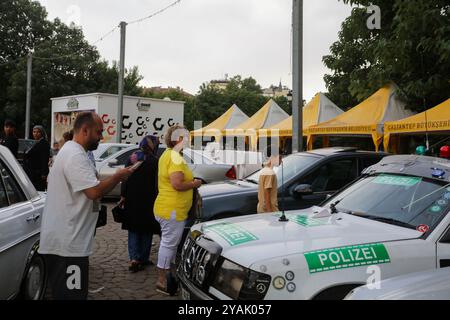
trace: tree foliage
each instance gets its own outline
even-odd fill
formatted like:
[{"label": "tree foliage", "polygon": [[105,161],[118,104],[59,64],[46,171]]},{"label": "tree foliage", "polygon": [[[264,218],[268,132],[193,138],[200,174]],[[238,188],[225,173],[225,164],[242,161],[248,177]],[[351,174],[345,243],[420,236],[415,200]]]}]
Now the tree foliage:
[{"label": "tree foliage", "polygon": [[[401,93],[411,109],[418,111],[434,106],[448,98],[450,94],[450,3],[446,0],[342,0],[346,3],[359,6],[353,9],[351,16],[346,19],[342,25],[338,41],[331,46],[330,54],[322,58],[325,64],[333,73],[326,75],[324,79],[328,88],[330,98],[341,107],[347,108],[355,105],[369,96],[380,87],[390,82],[394,82],[400,87]],[[366,7],[371,4],[379,6],[381,10],[381,30],[370,30],[366,23],[369,17]]]},{"label": "tree foliage", "polygon": [[[111,67],[106,61],[100,60],[100,55],[96,48],[86,41],[82,30],[74,25],[68,26],[57,19],[48,22],[46,11],[39,3],[27,0],[1,0],[0,5],[0,119],[2,121],[7,117],[16,120],[19,125],[19,130],[24,132],[26,93],[27,54],[33,52],[32,93],[32,105],[31,120],[32,124],[41,124],[49,130],[51,122],[51,98],[55,97],[96,92],[117,93],[118,83],[118,65],[114,62]],[[125,94],[136,95],[140,93],[140,89],[138,85],[142,78],[136,66],[127,71],[125,81]]]}]

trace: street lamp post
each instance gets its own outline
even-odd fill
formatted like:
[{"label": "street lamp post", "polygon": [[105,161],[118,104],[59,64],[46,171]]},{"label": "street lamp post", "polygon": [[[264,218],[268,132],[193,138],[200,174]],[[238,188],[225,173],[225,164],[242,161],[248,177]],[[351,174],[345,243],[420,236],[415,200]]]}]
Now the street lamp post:
[{"label": "street lamp post", "polygon": [[293,126],[292,149],[293,153],[299,152],[303,151],[303,77],[303,0],[293,0],[293,79],[293,95],[292,104]]}]

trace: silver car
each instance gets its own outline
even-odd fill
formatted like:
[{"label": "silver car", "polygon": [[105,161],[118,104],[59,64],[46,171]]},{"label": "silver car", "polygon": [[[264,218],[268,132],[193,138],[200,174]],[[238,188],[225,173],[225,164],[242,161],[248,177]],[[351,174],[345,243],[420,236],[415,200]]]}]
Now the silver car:
[{"label": "silver car", "polygon": [[[234,180],[237,178],[235,166],[231,165],[218,163],[214,160],[208,157],[200,151],[189,149],[183,149],[183,156],[193,173],[195,178],[200,179],[206,184],[214,182],[218,182],[228,180]],[[96,159],[96,167],[101,181],[111,176],[119,169],[124,168],[127,161],[133,153],[138,150],[138,145],[128,146],[128,147],[119,151],[118,152],[103,159]],[[120,196],[120,183],[105,197],[108,198],[116,198]],[[159,154],[163,153],[166,147],[160,147]]]},{"label": "silver car", "polygon": [[353,290],[344,300],[450,300],[450,268],[437,269],[439,270],[434,269],[427,271],[405,275],[403,276],[387,279],[378,283],[375,283],[371,286],[364,286]]},{"label": "silver car", "polygon": [[0,276],[0,300],[11,299],[19,296],[24,299],[40,299],[45,295],[46,271],[44,260],[37,252],[39,244],[39,238],[41,218],[45,202],[45,194],[37,192],[17,161],[7,148],[0,146]]}]

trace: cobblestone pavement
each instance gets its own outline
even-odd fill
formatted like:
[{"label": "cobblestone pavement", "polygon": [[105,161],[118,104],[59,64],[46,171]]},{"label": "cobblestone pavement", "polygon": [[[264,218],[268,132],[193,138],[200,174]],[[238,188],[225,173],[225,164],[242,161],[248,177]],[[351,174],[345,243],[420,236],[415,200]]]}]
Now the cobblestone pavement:
[{"label": "cobblestone pavement", "polygon": [[[133,274],[128,271],[127,231],[122,230],[120,224],[114,222],[111,212],[112,204],[108,204],[108,223],[105,227],[98,229],[95,237],[94,252],[90,259],[90,268],[89,299],[92,300],[176,300],[180,298],[176,297],[169,297],[162,295],[155,291],[155,284],[157,275],[156,270],[156,266],[149,266],[144,270]],[[154,235],[154,240],[155,244],[152,248],[151,257],[151,261],[156,262],[159,242],[159,237]]]}]

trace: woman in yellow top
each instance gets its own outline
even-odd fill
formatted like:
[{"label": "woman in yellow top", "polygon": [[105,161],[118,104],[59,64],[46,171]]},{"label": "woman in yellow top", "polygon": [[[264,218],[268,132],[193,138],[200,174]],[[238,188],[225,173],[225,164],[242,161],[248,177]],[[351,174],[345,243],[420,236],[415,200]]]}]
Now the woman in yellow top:
[{"label": "woman in yellow top", "polygon": [[161,224],[161,239],[158,257],[157,269],[158,269],[157,291],[168,295],[166,279],[166,274],[170,271],[171,265],[175,259],[177,248],[181,240],[187,218],[192,205],[193,195],[193,190],[201,186],[201,181],[194,178],[192,172],[181,155],[183,148],[189,144],[188,131],[182,126],[177,125],[170,128],[165,135],[165,142],[167,146],[167,150],[163,153],[159,160],[158,177],[158,186],[159,192],[154,207],[155,218]]}]

